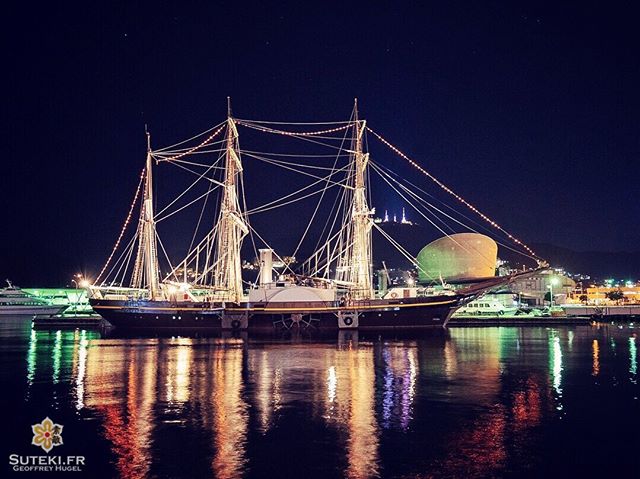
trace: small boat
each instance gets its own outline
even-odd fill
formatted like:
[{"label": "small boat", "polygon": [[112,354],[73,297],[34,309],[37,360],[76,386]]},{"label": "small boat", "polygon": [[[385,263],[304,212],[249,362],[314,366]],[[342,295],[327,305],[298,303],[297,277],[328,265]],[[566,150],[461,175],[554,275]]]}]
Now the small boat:
[{"label": "small boat", "polygon": [[[463,306],[454,313],[454,317],[460,318],[465,317],[481,317],[514,316],[518,314],[519,308],[515,301],[505,301],[495,294],[485,294]],[[511,299],[514,295],[509,295]]]},{"label": "small boat", "polygon": [[11,316],[25,315],[32,316],[36,314],[43,315],[55,315],[67,307],[60,305],[53,305],[42,299],[32,296],[28,294],[18,287],[13,285],[7,278],[8,287],[0,289],[0,315],[13,315]]}]

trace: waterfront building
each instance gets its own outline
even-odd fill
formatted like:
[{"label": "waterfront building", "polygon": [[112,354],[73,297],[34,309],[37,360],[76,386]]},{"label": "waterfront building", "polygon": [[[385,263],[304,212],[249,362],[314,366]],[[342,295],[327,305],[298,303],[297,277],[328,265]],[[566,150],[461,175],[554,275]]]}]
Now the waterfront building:
[{"label": "waterfront building", "polygon": [[571,301],[575,303],[584,303],[584,296],[586,296],[586,303],[589,304],[600,305],[615,304],[616,302],[607,298],[607,294],[611,292],[620,290],[623,293],[624,297],[620,302],[628,304],[631,303],[640,303],[640,285],[626,286],[614,287],[616,286],[598,286],[592,285],[592,286],[579,290],[573,291],[571,295]]},{"label": "waterfront building", "polygon": [[552,293],[554,303],[564,303],[574,290],[576,286],[575,281],[564,274],[560,274],[552,271],[543,271],[526,277],[515,280],[511,286],[511,290],[518,295],[520,301],[535,306],[541,306],[548,302],[547,293]]}]

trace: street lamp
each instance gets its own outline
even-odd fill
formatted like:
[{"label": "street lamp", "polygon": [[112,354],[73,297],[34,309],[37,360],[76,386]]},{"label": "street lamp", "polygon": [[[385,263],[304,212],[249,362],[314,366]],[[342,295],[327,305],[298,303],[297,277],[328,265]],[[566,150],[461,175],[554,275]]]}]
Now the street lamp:
[{"label": "street lamp", "polygon": [[78,289],[81,287],[83,287],[82,284],[84,280],[83,279],[83,275],[79,273],[77,275],[76,273],[71,281],[75,284],[75,288]]},{"label": "street lamp", "polygon": [[548,286],[550,290],[550,308],[554,307],[553,306],[553,298],[554,300],[553,293],[553,286],[558,284],[558,278],[554,277],[552,278],[551,278],[549,286]]}]

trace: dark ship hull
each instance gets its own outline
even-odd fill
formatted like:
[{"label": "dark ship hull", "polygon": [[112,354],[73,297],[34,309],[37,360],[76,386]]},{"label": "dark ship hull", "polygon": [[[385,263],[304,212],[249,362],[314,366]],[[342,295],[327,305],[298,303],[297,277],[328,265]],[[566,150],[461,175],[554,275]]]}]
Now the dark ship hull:
[{"label": "dark ship hull", "polygon": [[415,298],[399,300],[371,300],[347,305],[336,302],[321,302],[298,304],[286,303],[245,303],[233,305],[206,305],[190,302],[148,301],[135,301],[100,299],[91,299],[90,303],[96,312],[118,329],[149,329],[168,328],[178,330],[209,329],[266,330],[290,329],[295,327],[325,329],[405,329],[442,327],[457,308],[471,299],[476,295],[443,295],[426,298]]}]

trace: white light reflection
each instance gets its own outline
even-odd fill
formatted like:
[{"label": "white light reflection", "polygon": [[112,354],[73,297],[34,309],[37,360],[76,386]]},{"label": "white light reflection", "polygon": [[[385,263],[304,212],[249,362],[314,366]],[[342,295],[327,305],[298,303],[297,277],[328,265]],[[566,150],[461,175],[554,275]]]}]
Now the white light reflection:
[{"label": "white light reflection", "polygon": [[562,361],[562,352],[560,344],[560,338],[554,333],[552,338],[551,363],[552,369],[553,387],[558,396],[558,404],[556,408],[558,410],[562,410],[563,406],[560,402],[562,395],[562,390],[561,386],[563,366]]},{"label": "white light reflection", "polygon": [[29,387],[33,385],[35,375],[36,367],[37,351],[37,335],[36,331],[32,329],[30,337],[28,350],[27,355],[27,384]]},{"label": "white light reflection", "polygon": [[53,365],[52,381],[55,385],[59,382],[60,370],[61,350],[62,344],[62,332],[63,331],[59,330],[56,332],[56,336],[52,353]]},{"label": "white light reflection", "polygon": [[630,368],[629,370],[632,376],[631,381],[636,385],[637,377],[637,353],[636,336],[629,337],[630,364]]},{"label": "white light reflection", "polygon": [[327,391],[328,399],[329,403],[334,403],[336,397],[337,381],[336,370],[335,366],[331,366],[328,370],[327,383]]},{"label": "white light reflection", "polygon": [[78,367],[76,381],[76,409],[81,410],[84,406],[84,393],[85,389],[84,382],[86,370],[88,340],[86,338],[86,330],[82,330],[80,333],[80,341],[78,355]]},{"label": "white light reflection", "polygon": [[190,394],[190,377],[189,366],[191,362],[192,352],[192,340],[189,338],[172,338],[167,354],[167,368],[165,388],[165,395],[167,402],[171,403],[182,404],[188,402]]}]

